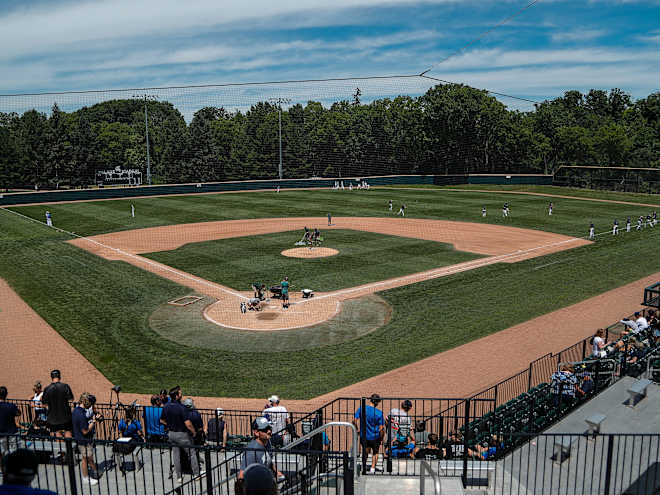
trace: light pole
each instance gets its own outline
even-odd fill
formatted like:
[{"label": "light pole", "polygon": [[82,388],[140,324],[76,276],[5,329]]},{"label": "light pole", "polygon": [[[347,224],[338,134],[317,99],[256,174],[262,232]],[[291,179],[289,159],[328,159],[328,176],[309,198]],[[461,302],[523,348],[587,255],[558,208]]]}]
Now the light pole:
[{"label": "light pole", "polygon": [[269,101],[274,104],[278,104],[278,113],[279,135],[279,178],[281,181],[283,177],[282,154],[282,138],[281,115],[281,104],[290,104],[292,99],[280,97],[275,98],[270,98]]},{"label": "light pole", "polygon": [[146,148],[147,179],[147,184],[150,185],[152,184],[150,165],[149,139],[148,128],[148,124],[147,101],[157,101],[157,95],[150,95],[144,94],[142,95],[133,95],[134,98],[144,99],[145,126]]}]

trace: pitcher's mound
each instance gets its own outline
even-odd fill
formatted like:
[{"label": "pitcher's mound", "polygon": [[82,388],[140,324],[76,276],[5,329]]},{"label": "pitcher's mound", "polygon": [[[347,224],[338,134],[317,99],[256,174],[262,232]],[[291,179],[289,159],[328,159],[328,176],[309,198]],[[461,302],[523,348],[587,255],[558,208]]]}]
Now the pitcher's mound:
[{"label": "pitcher's mound", "polygon": [[310,249],[306,247],[300,247],[282,251],[281,254],[288,257],[305,258],[314,258],[327,257],[335,255],[339,253],[339,251],[335,249],[323,247],[317,247]]}]

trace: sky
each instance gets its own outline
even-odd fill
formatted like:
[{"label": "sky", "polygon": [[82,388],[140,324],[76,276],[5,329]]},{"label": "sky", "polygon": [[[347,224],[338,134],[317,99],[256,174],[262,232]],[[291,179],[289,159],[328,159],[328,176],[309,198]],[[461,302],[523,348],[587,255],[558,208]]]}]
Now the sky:
[{"label": "sky", "polygon": [[[194,108],[207,103],[239,108],[263,98],[286,97],[295,102],[310,99],[329,101],[348,96],[359,86],[365,99],[403,94],[419,95],[438,81],[419,77],[365,80],[375,76],[412,76],[425,72],[426,76],[536,101],[561,97],[565,91],[620,88],[637,100],[660,90],[660,1],[617,0],[540,0],[501,26],[485,33],[529,4],[532,0],[424,0],[335,0],[331,2],[314,0],[192,0],[185,2],[178,0],[0,0],[0,95],[130,88],[126,92],[43,97],[44,103],[58,100],[70,108],[112,97],[148,94]],[[17,110],[39,97],[0,97],[0,111]],[[132,89],[193,85],[230,85],[217,88],[138,91]],[[347,77],[350,81],[327,83],[247,84],[280,81],[298,81]],[[523,110],[533,110],[533,103],[497,96],[505,105]]]}]

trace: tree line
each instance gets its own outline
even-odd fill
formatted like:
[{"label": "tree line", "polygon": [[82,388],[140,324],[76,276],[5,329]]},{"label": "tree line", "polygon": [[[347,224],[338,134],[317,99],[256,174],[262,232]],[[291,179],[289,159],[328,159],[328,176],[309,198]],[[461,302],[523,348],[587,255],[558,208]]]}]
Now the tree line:
[{"label": "tree line", "polygon": [[[359,87],[351,100],[335,102],[329,108],[314,100],[280,110],[284,178],[331,177],[401,174],[534,173],[551,174],[562,165],[641,167],[660,168],[660,91],[636,101],[620,89],[565,92],[563,96],[537,104],[531,112],[510,110],[487,92],[462,85],[437,85],[419,97],[401,96],[361,103]],[[32,109],[21,114],[0,112],[0,188],[26,187],[53,188],[93,185],[97,170],[136,168],[146,173],[145,103],[137,99],[109,100],[68,113],[54,104],[49,115]],[[243,112],[208,106],[197,111],[188,124],[179,110],[167,101],[147,101],[150,164],[155,183],[174,183],[276,178],[278,174],[280,108],[268,102],[259,102]]]}]

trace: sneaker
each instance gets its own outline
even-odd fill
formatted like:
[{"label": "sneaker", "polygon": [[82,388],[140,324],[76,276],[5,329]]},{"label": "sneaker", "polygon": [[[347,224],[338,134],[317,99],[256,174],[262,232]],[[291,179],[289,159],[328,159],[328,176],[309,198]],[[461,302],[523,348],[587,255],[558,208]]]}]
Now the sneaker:
[{"label": "sneaker", "polygon": [[96,485],[99,483],[98,480],[88,477],[82,477],[82,482],[83,484]]},{"label": "sneaker", "polygon": [[383,469],[377,467],[372,469],[375,471],[376,472],[383,472]]},{"label": "sneaker", "polygon": [[376,472],[374,468],[372,468],[369,470],[369,474],[374,474]]},{"label": "sneaker", "polygon": [[177,477],[175,481],[176,481],[177,484],[181,484],[183,481],[183,477]]}]

